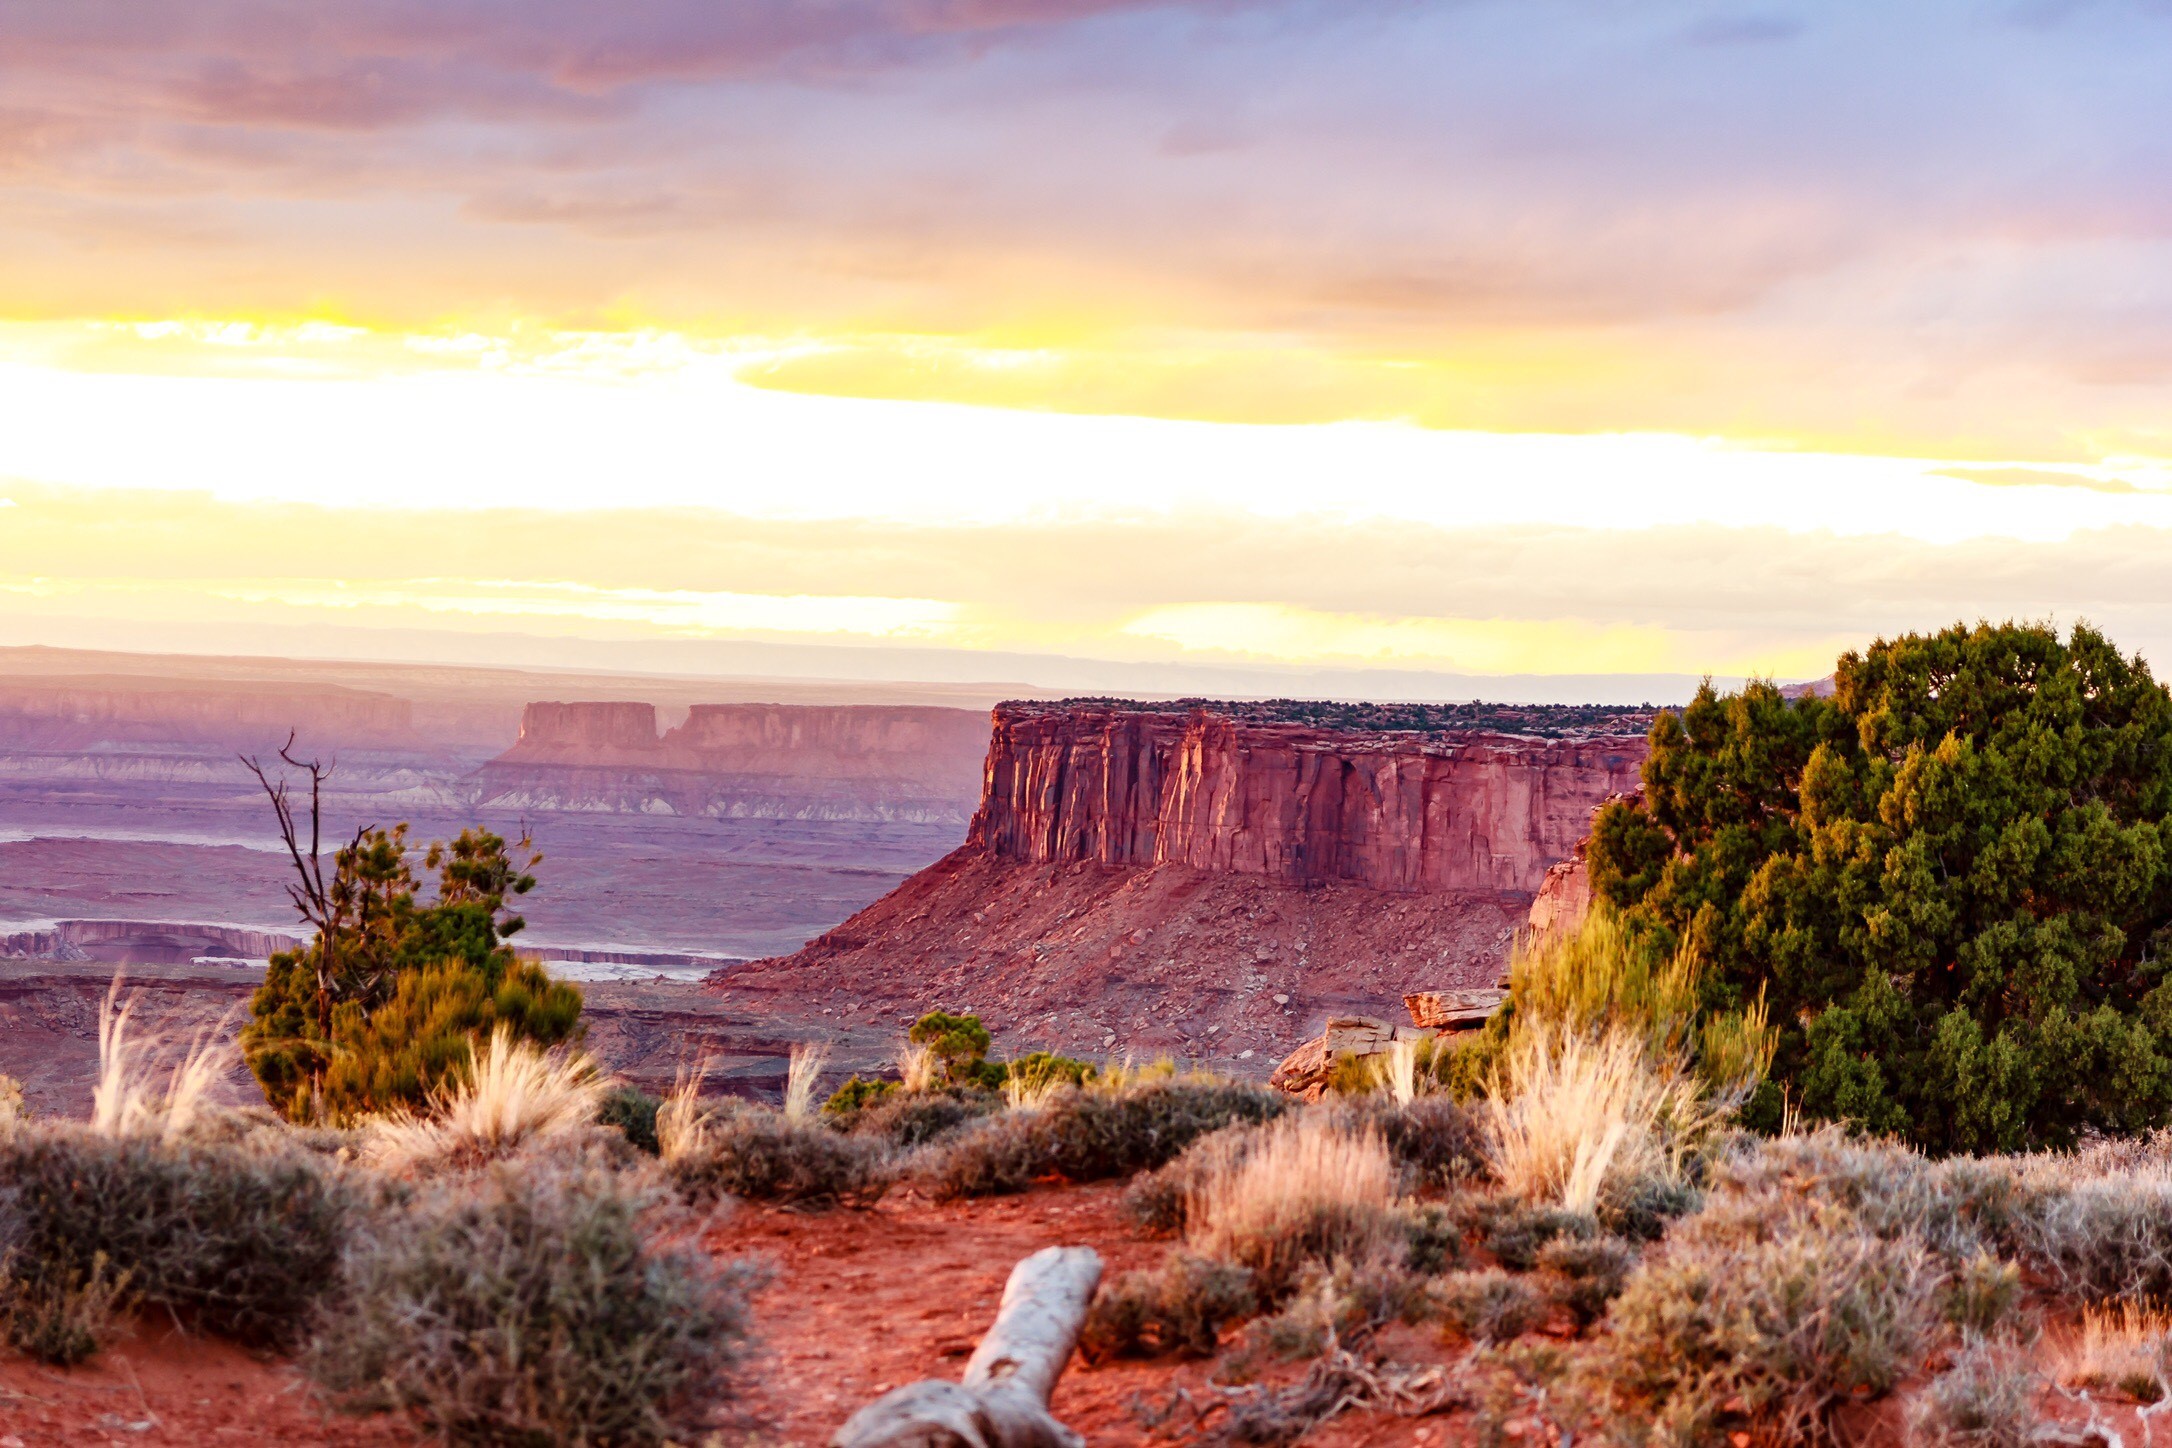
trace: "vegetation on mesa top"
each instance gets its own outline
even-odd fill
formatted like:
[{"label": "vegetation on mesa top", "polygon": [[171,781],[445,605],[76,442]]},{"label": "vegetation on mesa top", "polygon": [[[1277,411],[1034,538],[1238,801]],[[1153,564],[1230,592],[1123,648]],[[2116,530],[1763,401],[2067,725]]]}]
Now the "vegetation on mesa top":
[{"label": "vegetation on mesa top", "polygon": [[1609,804],[1597,816],[1590,856],[1594,892],[1648,950],[1694,952],[1706,1009],[1738,1009],[1762,997],[1779,1032],[1772,1079],[1748,1114],[1755,1125],[1777,1126],[1784,1093],[1812,1117],[1841,1120],[1940,1150],[2000,1151],[2069,1143],[2084,1131],[2134,1132],[2172,1119],[2172,695],[2092,629],[2005,624],[1902,637],[1841,659],[1832,697],[1788,699],[1767,683],[1722,698],[1708,684],[1687,709],[1655,719],[1641,798]]},{"label": "vegetation on mesa top", "polygon": [[1001,706],[1007,710],[1052,711],[1075,708],[1118,708],[1154,713],[1185,713],[1196,709],[1243,722],[1302,724],[1333,731],[1434,733],[1493,732],[1544,737],[1582,737],[1643,734],[1659,711],[1656,705],[1525,705],[1475,701],[1464,703],[1379,703],[1283,699],[1228,701],[1204,699],[1142,700],[1093,696],[1050,701],[1013,701]]}]

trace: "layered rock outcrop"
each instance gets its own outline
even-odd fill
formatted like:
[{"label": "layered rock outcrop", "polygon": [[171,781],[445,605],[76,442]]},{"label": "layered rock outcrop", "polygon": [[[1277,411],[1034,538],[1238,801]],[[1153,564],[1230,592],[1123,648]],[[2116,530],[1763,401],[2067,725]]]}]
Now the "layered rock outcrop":
[{"label": "layered rock outcrop", "polygon": [[526,707],[519,741],[474,778],[479,803],[497,807],[679,813],[761,818],[954,821],[963,825],[977,800],[987,737],[985,716],[971,710],[896,706],[695,705],[684,723],[659,735],[655,707],[644,703],[541,703]]},{"label": "layered rock outcrop", "polygon": [[996,710],[985,794],[968,841],[998,857],[1025,862],[1142,866],[1171,864],[1292,884],[1336,880],[1397,893],[1468,891],[1536,892],[1550,865],[1568,855],[1585,832],[1592,809],[1610,794],[1634,787],[1645,746],[1641,736],[1568,740],[1331,731],[1298,724],[1239,721],[1197,709],[1185,714],[1107,708],[1057,710],[1035,705],[1003,705]]},{"label": "layered rock outcrop", "polygon": [[1642,733],[1563,738],[1332,727],[1194,708],[1092,703],[1068,706],[1005,704],[995,711],[982,797],[964,846],[796,953],[721,971],[711,983],[736,1008],[830,1024],[900,1021],[925,1008],[974,1009],[1013,1043],[1089,1053],[1171,1051],[1261,1073],[1331,1016],[1376,1014],[1409,992],[1492,987],[1551,864],[1572,852],[1598,802],[1634,784],[1645,749]]}]

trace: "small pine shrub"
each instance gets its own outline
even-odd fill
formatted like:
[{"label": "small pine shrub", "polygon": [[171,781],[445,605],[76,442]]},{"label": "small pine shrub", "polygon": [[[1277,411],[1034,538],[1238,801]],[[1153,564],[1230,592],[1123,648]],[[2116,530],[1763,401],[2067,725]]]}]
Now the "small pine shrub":
[{"label": "small pine shrub", "polygon": [[792,1119],[762,1107],[741,1106],[703,1120],[693,1144],[666,1155],[665,1169],[671,1182],[690,1203],[711,1202],[724,1195],[780,1202],[865,1206],[879,1199],[891,1183],[893,1174],[888,1152],[879,1141],[840,1133],[813,1121]]},{"label": "small pine shrub", "polygon": [[1546,1305],[1538,1291],[1527,1280],[1496,1269],[1452,1272],[1434,1280],[1426,1291],[1431,1310],[1448,1326],[1475,1342],[1492,1343],[1506,1342],[1543,1323]]},{"label": "small pine shrub", "polygon": [[250,1344],[278,1345],[294,1340],[335,1278],[353,1207],[349,1192],[318,1157],[262,1133],[227,1143],[104,1136],[70,1122],[0,1132],[0,1251],[21,1289],[48,1297],[109,1274],[147,1305],[168,1308],[213,1332]]},{"label": "small pine shrub", "polygon": [[1129,1272],[1102,1289],[1089,1310],[1078,1343],[1088,1361],[1102,1361],[1121,1356],[1208,1355],[1216,1349],[1224,1325],[1253,1316],[1259,1306],[1250,1271],[1241,1267],[1173,1250],[1160,1267]]},{"label": "small pine shrub", "polygon": [[1124,1176],[1162,1165],[1203,1135],[1238,1122],[1256,1123],[1281,1115],[1290,1105],[1281,1093],[1242,1083],[1160,1078],[1128,1089],[1065,1092],[1039,1111],[1004,1113],[955,1136],[921,1167],[921,1181],[931,1196],[943,1200],[1021,1191],[1039,1179],[1056,1178],[1077,1182]]},{"label": "small pine shrub", "polygon": [[1952,1445],[1962,1448],[2029,1448],[2039,1423],[2035,1402],[2040,1383],[2035,1375],[1991,1347],[1974,1343],[1957,1354],[1950,1368],[1933,1380],[1911,1406],[1909,1417],[1910,1441],[1924,1445]]},{"label": "small pine shrub", "polygon": [[595,1118],[599,1125],[619,1131],[634,1148],[650,1156],[661,1154],[657,1128],[657,1118],[662,1101],[632,1086],[620,1086],[604,1097]]},{"label": "small pine shrub", "polygon": [[98,1352],[109,1338],[116,1319],[129,1300],[127,1272],[115,1272],[104,1253],[94,1253],[88,1268],[76,1267],[47,1272],[26,1281],[0,1268],[0,1324],[9,1343],[34,1359],[57,1366],[73,1366]]},{"label": "small pine shrub", "polygon": [[425,1429],[453,1444],[659,1444],[702,1440],[715,1406],[726,1399],[748,1336],[746,1293],[755,1280],[745,1267],[717,1263],[692,1240],[694,1223],[673,1216],[663,1195],[626,1174],[579,1164],[541,1167],[500,1165],[481,1178],[435,1184],[356,1243],[347,1263],[348,1292],[337,1311],[327,1313],[307,1361],[308,1373],[336,1402],[355,1411],[407,1411]]}]

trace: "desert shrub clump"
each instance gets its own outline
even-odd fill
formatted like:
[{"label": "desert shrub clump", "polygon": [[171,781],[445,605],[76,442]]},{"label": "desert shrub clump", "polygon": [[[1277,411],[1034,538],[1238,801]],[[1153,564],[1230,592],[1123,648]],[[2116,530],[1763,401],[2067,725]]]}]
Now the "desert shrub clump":
[{"label": "desert shrub clump", "polygon": [[942,1144],[918,1169],[922,1185],[938,1200],[1021,1191],[1038,1179],[1057,1177],[1076,1182],[1124,1176],[1166,1163],[1203,1135],[1236,1122],[1258,1123],[1287,1111],[1288,1098],[1261,1087],[1224,1081],[1173,1078],[1152,1080],[1135,1087],[1064,1091],[1037,1111],[1008,1113],[982,1122]]},{"label": "desert shrub clump", "polygon": [[792,1118],[766,1108],[743,1103],[732,1103],[702,1114],[683,1131],[664,1131],[664,1167],[668,1178],[687,1200],[701,1204],[727,1195],[788,1203],[868,1205],[879,1199],[892,1183],[894,1172],[887,1147],[877,1139],[840,1133],[816,1120]]},{"label": "desert shrub clump", "polygon": [[112,1290],[244,1343],[281,1346],[296,1339],[335,1277],[355,1206],[350,1190],[320,1159],[261,1133],[233,1141],[164,1140],[146,1135],[109,1136],[73,1123],[51,1123],[0,1132],[0,1258],[6,1261],[11,1296],[65,1315],[68,1302]]},{"label": "desert shrub clump", "polygon": [[1915,1232],[1881,1235],[1848,1208],[1823,1198],[1724,1194],[1675,1228],[1629,1277],[1611,1308],[1608,1360],[1613,1385],[1635,1416],[1646,1417],[1676,1441],[1705,1441],[1731,1416],[1756,1423],[1780,1442],[1816,1435],[1833,1405],[1853,1393],[1884,1394],[1918,1365],[1943,1328],[1940,1266]]},{"label": "desert shrub clump", "polygon": [[1002,1099],[988,1092],[942,1092],[892,1093],[875,1098],[872,1103],[832,1116],[833,1125],[853,1135],[888,1143],[897,1148],[911,1148],[937,1141],[1001,1109]]},{"label": "desert shrub clump", "polygon": [[592,1133],[610,1087],[590,1058],[579,1052],[544,1052],[516,1037],[501,1023],[486,1041],[471,1041],[467,1068],[430,1092],[426,1114],[398,1113],[370,1122],[373,1154],[391,1167],[432,1169],[470,1167],[531,1148]]},{"label": "desert shrub clump", "polygon": [[1216,1350],[1223,1327],[1255,1315],[1260,1305],[1251,1273],[1243,1267],[1175,1250],[1156,1268],[1128,1272],[1104,1288],[1095,1299],[1080,1332],[1079,1346],[1089,1362],[1121,1356],[1206,1355]]},{"label": "desert shrub clump", "polygon": [[527,1163],[494,1167],[481,1177],[435,1184],[358,1236],[346,1264],[347,1291],[336,1312],[328,1312],[306,1362],[311,1377],[338,1402],[355,1410],[408,1412],[427,1430],[454,1443],[585,1443],[641,1445],[699,1441],[716,1405],[725,1399],[748,1336],[746,1268],[716,1263],[699,1246],[692,1222],[675,1218],[667,1195],[633,1175],[574,1162]]}]

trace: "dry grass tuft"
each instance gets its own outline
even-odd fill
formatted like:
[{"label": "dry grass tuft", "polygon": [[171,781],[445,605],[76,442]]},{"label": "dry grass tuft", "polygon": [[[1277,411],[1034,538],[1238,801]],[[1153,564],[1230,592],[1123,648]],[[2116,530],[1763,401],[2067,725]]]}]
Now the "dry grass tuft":
[{"label": "dry grass tuft", "polygon": [[1399,1105],[1408,1106],[1419,1093],[1420,1080],[1417,1041],[1399,1038],[1392,1042],[1387,1050],[1373,1058],[1373,1069],[1378,1086]]},{"label": "dry grass tuft", "polygon": [[701,1093],[710,1065],[705,1060],[691,1070],[681,1067],[676,1074],[673,1088],[658,1108],[656,1119],[656,1133],[660,1157],[667,1163],[700,1154],[706,1145],[708,1113],[701,1103]]},{"label": "dry grass tuft", "polygon": [[826,1042],[802,1042],[794,1045],[790,1052],[787,1079],[783,1100],[783,1111],[786,1117],[796,1121],[812,1117],[818,1103],[817,1086],[831,1050]]},{"label": "dry grass tuft", "polygon": [[934,1089],[938,1083],[942,1067],[935,1055],[932,1045],[911,1043],[909,1040],[900,1044],[897,1060],[902,1089],[908,1092],[922,1092]]},{"label": "dry grass tuft", "polygon": [[149,1136],[168,1143],[186,1137],[203,1120],[210,1092],[226,1066],[226,1048],[219,1042],[226,1025],[225,1017],[210,1031],[198,1036],[169,1068],[162,1090],[155,1079],[167,1065],[167,1054],[156,1037],[138,1038],[130,1030],[135,1000],[121,998],[123,979],[117,973],[102,1006],[98,1023],[99,1073],[93,1088],[92,1129],[108,1137]]},{"label": "dry grass tuft", "polygon": [[1596,1037],[1567,1029],[1522,1034],[1511,1044],[1504,1072],[1490,1083],[1485,1108],[1490,1161],[1503,1186],[1533,1200],[1553,1200],[1568,1211],[1591,1214],[1603,1199],[1643,1181],[1678,1179],[1687,1156],[1710,1140],[1724,1121],[1724,1109],[1708,1100],[1675,1058],[1653,1058],[1637,1035],[1614,1029]]},{"label": "dry grass tuft", "polygon": [[1052,1100],[1075,1087],[1069,1079],[1059,1074],[1045,1074],[1032,1075],[1013,1072],[1003,1082],[1003,1095],[1007,1106],[1014,1111],[1036,1112],[1045,1109]]},{"label": "dry grass tuft", "polygon": [[1306,1265],[1341,1260],[1355,1263],[1408,1250],[1394,1209],[1398,1193],[1397,1171],[1378,1132],[1369,1128],[1352,1131],[1322,1113],[1305,1113],[1261,1127],[1250,1148],[1205,1171],[1185,1202],[1187,1244],[1196,1252],[1249,1268],[1270,1299],[1294,1287]]},{"label": "dry grass tuft", "polygon": [[2172,1374],[2172,1316],[2129,1302],[2113,1308],[2085,1308],[2073,1333],[2056,1340],[2048,1357],[2053,1375],[2062,1386],[2078,1388],[2114,1388],[2144,1402],[2154,1402],[2165,1396]]},{"label": "dry grass tuft", "polygon": [[465,1078],[433,1096],[430,1115],[383,1118],[371,1123],[372,1153],[382,1164],[396,1168],[430,1165],[472,1165],[503,1157],[530,1145],[587,1132],[611,1087],[585,1052],[543,1052],[500,1025],[481,1049],[471,1049],[471,1065]]}]

